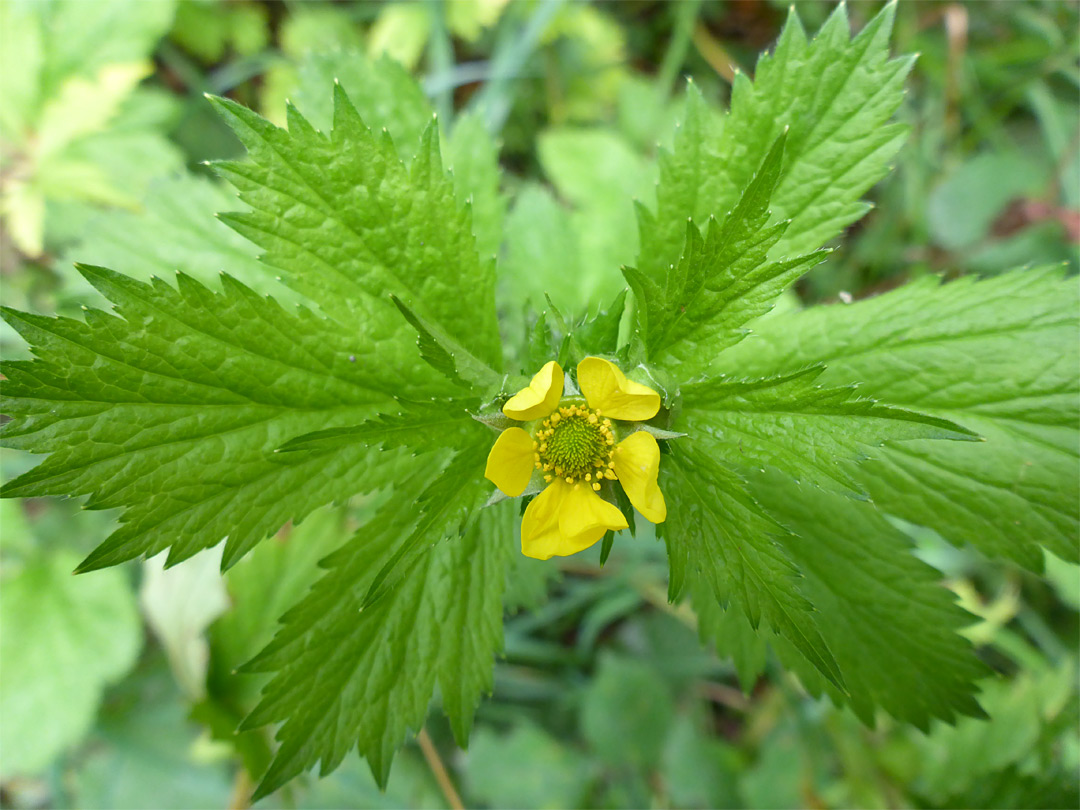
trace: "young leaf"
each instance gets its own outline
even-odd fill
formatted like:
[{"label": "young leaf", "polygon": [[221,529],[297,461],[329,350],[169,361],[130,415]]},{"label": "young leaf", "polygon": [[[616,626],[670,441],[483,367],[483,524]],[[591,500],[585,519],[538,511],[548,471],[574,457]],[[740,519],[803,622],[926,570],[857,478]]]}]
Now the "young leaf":
[{"label": "young leaf", "polygon": [[43,463],[4,486],[3,497],[91,494],[88,508],[123,507],[120,528],[82,564],[85,571],[170,548],[170,564],[229,537],[222,565],[229,566],[269,532],[327,502],[381,486],[392,469],[409,467],[406,454],[346,444],[333,453],[273,454],[284,441],[313,429],[355,424],[394,407],[394,396],[430,397],[441,393],[439,380],[431,380],[426,369],[386,365],[384,344],[348,334],[336,324],[302,309],[293,315],[225,275],[219,294],[180,274],[177,290],[157,279],[148,285],[101,268],[80,267],[82,274],[106,297],[115,302],[120,318],[88,309],[85,323],[4,310],[4,316],[34,347],[39,359],[4,364],[4,412],[14,417],[2,428],[4,445],[50,455]]},{"label": "young leaf", "polygon": [[639,329],[650,361],[677,367],[684,378],[700,372],[715,354],[742,339],[746,322],[766,313],[786,287],[825,256],[823,252],[777,261],[767,261],[767,254],[785,232],[786,222],[766,227],[770,215],[769,204],[783,165],[785,139],[782,134],[775,142],[736,206],[720,224],[711,216],[705,240],[691,220],[686,223],[686,236],[680,260],[659,277],[628,266],[622,270],[635,293]]},{"label": "young leaf", "polygon": [[456,385],[465,388],[486,388],[497,384],[499,380],[498,374],[486,364],[478,360],[435,326],[416,314],[396,296],[391,294],[391,300],[408,322],[418,333],[417,345],[425,362]]},{"label": "young leaf", "polygon": [[320,761],[322,775],[334,770],[356,745],[380,783],[385,785],[393,755],[410,729],[420,729],[436,683],[458,739],[464,743],[473,710],[481,695],[491,689],[492,656],[502,644],[502,594],[513,543],[514,506],[508,503],[481,511],[462,536],[448,543],[437,543],[430,553],[416,559],[410,572],[380,601],[364,608],[364,598],[375,572],[394,555],[400,542],[418,523],[415,501],[440,474],[438,468],[422,470],[398,483],[388,501],[355,538],[325,561],[328,571],[307,596],[283,618],[284,624],[271,644],[245,668],[249,671],[276,673],[264,691],[263,700],[245,722],[245,728],[280,722],[280,749],[255,794],[256,800]]},{"label": "young leaf", "polygon": [[947,420],[889,406],[867,399],[855,398],[854,386],[827,388],[815,384],[825,368],[817,365],[791,374],[754,380],[735,380],[723,377],[682,386],[684,410],[676,426],[718,459],[737,467],[771,467],[826,488],[860,492],[849,461],[864,458],[871,448],[887,442],[926,438],[947,439],[973,439],[972,433]]},{"label": "young leaf", "polygon": [[954,544],[970,543],[989,555],[1009,558],[1033,570],[1042,570],[1042,544],[1064,559],[1076,561],[1080,555],[1077,540],[1080,438],[1080,348],[1076,340],[1080,310],[1077,283],[1055,267],[1013,272],[980,282],[967,278],[942,285],[936,278],[925,278],[878,297],[847,306],[819,307],[777,321],[763,320],[755,326],[756,335],[720,357],[722,368],[738,374],[767,373],[823,362],[829,366],[819,379],[827,384],[859,383],[863,394],[961,423],[986,439],[977,443],[915,441],[884,448],[854,474],[880,508],[915,523],[934,528]]},{"label": "young leaf", "polygon": [[443,445],[433,434],[440,430],[458,428],[469,423],[472,417],[456,400],[436,403],[419,403],[401,402],[402,410],[395,414],[383,413],[358,425],[316,431],[293,438],[278,448],[282,452],[291,452],[315,450],[329,451],[339,449],[343,444],[356,443],[386,447],[407,446],[416,454],[439,448]]}]

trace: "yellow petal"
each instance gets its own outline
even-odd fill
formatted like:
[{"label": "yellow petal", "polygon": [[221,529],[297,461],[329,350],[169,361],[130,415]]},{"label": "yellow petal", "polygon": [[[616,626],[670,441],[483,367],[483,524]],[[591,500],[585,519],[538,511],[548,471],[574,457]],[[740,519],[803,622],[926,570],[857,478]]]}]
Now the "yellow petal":
[{"label": "yellow petal", "polygon": [[529,421],[545,417],[555,410],[563,394],[564,380],[564,372],[556,361],[548,361],[532,379],[529,386],[522,389],[503,405],[503,412],[507,417],[520,421]]},{"label": "yellow petal", "polygon": [[601,411],[604,416],[627,421],[638,421],[650,419],[658,412],[661,402],[659,394],[647,386],[627,379],[619,368],[603,358],[591,356],[581,361],[578,366],[578,384],[590,407]]},{"label": "yellow petal", "polygon": [[534,467],[533,439],[524,429],[512,426],[502,432],[489,452],[484,476],[492,482],[505,494],[511,497],[519,496],[526,488],[532,475]]},{"label": "yellow petal", "polygon": [[559,512],[566,494],[571,487],[560,479],[547,486],[528,506],[522,520],[521,533],[522,553],[526,556],[541,560],[545,560],[559,553],[562,546],[559,525]]},{"label": "yellow petal", "polygon": [[614,457],[614,470],[617,477],[632,504],[645,518],[654,523],[662,523],[666,518],[667,511],[664,497],[657,483],[660,455],[659,447],[655,438],[646,431],[639,431],[630,435],[620,443]]},{"label": "yellow petal", "polygon": [[589,484],[580,483],[572,485],[565,485],[569,490],[565,495],[560,511],[561,548],[557,553],[563,556],[579,552],[591,546],[600,540],[608,530],[616,531],[627,528],[628,524],[622,512],[615,506],[602,498],[594,492]]}]

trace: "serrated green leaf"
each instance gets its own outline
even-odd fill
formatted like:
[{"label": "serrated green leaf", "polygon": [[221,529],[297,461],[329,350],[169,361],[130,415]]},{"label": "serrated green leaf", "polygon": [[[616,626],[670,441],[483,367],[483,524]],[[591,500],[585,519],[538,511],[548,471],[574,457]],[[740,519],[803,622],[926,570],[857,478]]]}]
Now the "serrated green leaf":
[{"label": "serrated green leaf", "polygon": [[799,368],[810,363],[826,362],[822,384],[860,383],[860,393],[964,424],[986,439],[977,443],[915,441],[884,448],[854,474],[880,508],[912,522],[933,528],[955,544],[969,543],[992,556],[1006,557],[1037,571],[1042,569],[1041,544],[1065,560],[1079,560],[1080,482],[1080,402],[1077,283],[1055,267],[1013,272],[983,282],[965,278],[942,286],[934,277],[920,280],[888,294],[847,306],[823,307],[756,325],[756,336],[722,355],[722,368],[741,374]]},{"label": "serrated green leaf", "polygon": [[661,468],[661,486],[670,507],[663,531],[671,567],[670,598],[675,599],[688,584],[697,601],[710,598],[718,603],[737,606],[755,629],[762,621],[797,647],[842,692],[844,679],[818,627],[813,608],[798,586],[797,571],[776,540],[788,532],[766,514],[747,492],[743,481],[692,444],[683,447],[677,443]]},{"label": "serrated green leaf", "polygon": [[399,483],[383,508],[355,538],[325,561],[328,571],[307,596],[284,617],[284,625],[272,643],[247,666],[248,671],[275,671],[260,704],[245,722],[245,728],[281,721],[279,752],[256,793],[256,799],[321,761],[321,773],[330,773],[357,744],[379,782],[385,784],[393,754],[409,730],[420,728],[436,683],[459,739],[468,735],[469,719],[481,694],[491,689],[492,656],[502,644],[502,594],[512,547],[514,507],[509,503],[483,510],[462,534],[451,542],[437,543],[445,528],[434,530],[426,539],[436,545],[379,601],[364,608],[364,598],[375,572],[395,554],[402,539],[423,519],[414,503],[441,472],[437,469],[421,471]]},{"label": "serrated green leaf", "polygon": [[790,374],[754,380],[740,380],[720,377],[682,386],[683,411],[675,425],[713,457],[735,467],[778,469],[797,478],[831,489],[849,492],[860,492],[850,460],[862,460],[874,448],[890,442],[929,438],[960,440],[977,438],[969,431],[948,420],[882,404],[874,400],[855,397],[855,386],[828,388],[816,384],[825,368],[814,366]]},{"label": "serrated green leaf", "polygon": [[416,399],[439,394],[427,376],[367,361],[381,352],[381,344],[346,334],[338,326],[303,309],[292,315],[225,275],[222,293],[215,293],[180,274],[177,290],[159,280],[144,284],[100,268],[81,267],[86,278],[118,307],[119,318],[88,309],[85,323],[4,310],[5,317],[34,347],[39,359],[4,364],[4,412],[14,417],[3,429],[4,445],[50,455],[43,463],[3,487],[4,497],[89,494],[88,508],[124,507],[120,528],[82,564],[85,571],[170,548],[170,562],[175,563],[228,537],[223,563],[227,567],[271,531],[325,503],[382,485],[391,468],[408,466],[407,455],[348,444],[335,453],[273,454],[282,443],[313,428],[356,424],[393,406],[394,398],[416,385]]},{"label": "serrated green leaf", "polygon": [[[430,122],[433,110],[418,83],[399,63],[385,56],[373,60],[357,48],[319,49],[306,45],[293,75],[282,89],[282,96],[287,97],[315,128],[325,133],[333,127],[335,82],[342,87],[362,118],[375,130],[385,130],[392,133],[400,158],[407,162],[415,155],[423,132]],[[284,123],[284,116],[276,114],[271,118],[277,123]]]},{"label": "serrated green leaf", "polygon": [[[823,252],[771,262],[765,257],[787,229],[786,222],[766,227],[770,215],[769,204],[783,165],[785,138],[782,134],[775,142],[734,209],[725,216],[721,224],[711,216],[705,240],[692,220],[686,223],[681,259],[657,276],[636,268],[622,269],[635,294],[638,329],[649,359],[664,366],[677,367],[681,376],[692,376],[707,368],[715,354],[743,339],[745,323],[768,312],[781,294],[799,276],[824,258]],[[651,214],[640,208],[643,229],[648,230]]]},{"label": "serrated green leaf", "polygon": [[416,314],[413,310],[396,296],[391,294],[391,300],[408,322],[418,333],[417,345],[424,361],[454,384],[464,388],[485,389],[497,384],[500,378],[492,368],[473,356],[434,325]]},{"label": "serrated green leaf", "polygon": [[400,543],[393,554],[373,576],[362,605],[368,607],[386,595],[410,570],[414,561],[431,548],[433,541],[455,532],[457,528],[466,524],[490,497],[490,487],[481,473],[491,446],[490,433],[473,423],[473,443],[454,454],[448,464],[414,502],[421,512],[416,525]]},{"label": "serrated green leaf", "polygon": [[289,131],[279,129],[249,110],[227,99],[211,99],[249,150],[250,161],[217,163],[218,170],[239,189],[241,198],[253,210],[222,216],[225,222],[267,251],[262,260],[282,271],[287,283],[344,323],[361,322],[371,333],[402,336],[409,330],[389,300],[388,292],[399,296],[419,316],[437,326],[481,361],[500,368],[501,353],[494,307],[494,272],[492,263],[478,259],[469,211],[458,204],[452,183],[444,172],[434,123],[425,128],[419,152],[408,167],[400,161],[390,136],[376,137],[364,123],[340,85],[335,85],[333,130],[328,137],[319,133],[293,108],[289,107]]},{"label": "serrated green leaf", "polygon": [[[585,357],[591,355],[614,355],[617,351],[620,332],[627,306],[626,302],[628,289],[624,289],[616,295],[613,301],[605,307],[598,308],[594,314],[581,316],[576,323],[565,324],[567,330],[563,337],[567,352],[554,352],[559,355],[561,363],[569,364],[578,362]],[[559,312],[553,309],[553,315]]]},{"label": "serrated green leaf", "polygon": [[867,211],[858,198],[883,175],[906,134],[905,127],[887,123],[901,102],[903,81],[911,66],[911,58],[888,60],[888,43],[896,7],[891,3],[850,40],[846,8],[840,4],[813,41],[809,42],[793,7],[773,54],[760,57],[753,82],[741,72],[735,78],[730,111],[721,122],[712,116],[693,87],[688,93],[685,117],[672,155],[662,155],[656,214],[641,223],[642,247],[638,268],[654,279],[680,260],[686,217],[703,222],[712,214],[720,218],[732,208],[778,137],[787,131],[785,168],[772,197],[773,221],[792,221],[769,253],[774,259],[814,251]]},{"label": "serrated green leaf", "polygon": [[[793,533],[779,538],[785,552],[803,576],[802,588],[817,610],[822,634],[836,658],[847,687],[847,696],[825,687],[839,703],[848,702],[864,723],[873,725],[875,708],[881,708],[897,718],[927,731],[933,718],[952,723],[961,715],[984,717],[974,697],[976,681],[990,673],[960,632],[973,618],[957,606],[953,594],[940,585],[940,573],[911,555],[910,541],[886,521],[872,505],[794,482],[774,471],[748,477],[748,489],[766,512]],[[788,665],[803,673],[806,685],[821,684],[822,679],[789,656],[782,656]]]},{"label": "serrated green leaf", "polygon": [[[327,51],[307,50],[296,69],[295,86],[284,93],[317,129],[328,131],[332,128],[333,113],[332,88],[335,81],[342,87],[364,121],[374,130],[385,130],[392,135],[400,158],[408,164],[416,153],[424,130],[432,121],[433,109],[418,82],[397,62],[386,56],[373,60],[355,48]],[[500,172],[496,145],[479,115],[466,113],[455,120],[449,137],[442,137],[442,149],[458,200],[470,204],[478,254],[485,260],[497,253],[501,242],[506,201],[499,188]],[[313,18],[317,15],[300,8],[297,16]],[[321,34],[320,48],[325,47],[326,34]]]},{"label": "serrated green leaf", "polygon": [[44,772],[57,756],[80,740],[90,728],[106,685],[121,677],[135,662],[143,638],[138,613],[126,575],[119,571],[102,572],[89,577],[73,577],[71,571],[78,558],[66,552],[33,561],[17,571],[8,560],[0,594],[0,653],[4,661],[4,676],[0,686],[0,710],[5,718],[2,727],[3,764],[0,770],[5,780],[18,775],[31,776]]},{"label": "serrated green leaf", "polygon": [[437,430],[467,425],[472,415],[460,406],[460,402],[447,401],[434,403],[421,403],[401,402],[402,410],[396,413],[382,413],[358,425],[316,431],[293,438],[279,448],[281,452],[291,452],[317,450],[334,450],[347,443],[359,443],[386,447],[407,446],[416,454],[441,447],[441,443],[432,440],[437,438]]}]

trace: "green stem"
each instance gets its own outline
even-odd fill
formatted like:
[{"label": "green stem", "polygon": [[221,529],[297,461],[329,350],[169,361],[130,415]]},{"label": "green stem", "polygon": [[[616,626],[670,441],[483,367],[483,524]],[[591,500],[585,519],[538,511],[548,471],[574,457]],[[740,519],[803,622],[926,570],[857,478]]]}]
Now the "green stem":
[{"label": "green stem", "polygon": [[682,0],[677,6],[674,30],[665,53],[657,76],[656,85],[658,95],[664,99],[671,95],[679,72],[685,62],[700,6],[702,0]]},{"label": "green stem", "polygon": [[430,75],[439,77],[434,94],[434,106],[444,128],[449,127],[453,113],[453,84],[442,79],[451,75],[454,69],[454,57],[452,43],[446,22],[446,7],[445,0],[428,0],[427,4],[432,23],[428,52]]}]

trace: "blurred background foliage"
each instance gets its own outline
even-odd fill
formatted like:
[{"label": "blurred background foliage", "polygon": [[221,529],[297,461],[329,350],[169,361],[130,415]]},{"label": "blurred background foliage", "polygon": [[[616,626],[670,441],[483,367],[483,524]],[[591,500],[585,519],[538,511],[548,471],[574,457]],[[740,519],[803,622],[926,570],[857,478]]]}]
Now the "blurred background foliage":
[{"label": "blurred background foliage", "polygon": [[[227,94],[283,125],[287,97],[321,128],[329,127],[330,81],[336,77],[392,133],[405,159],[433,109],[447,129],[443,152],[458,174],[484,170],[470,150],[486,131],[500,143],[504,196],[472,200],[503,228],[478,235],[481,252],[501,255],[508,342],[524,342],[525,308],[543,309],[545,291],[564,309],[609,301],[623,286],[616,267],[633,259],[638,245],[631,198],[648,201],[655,181],[655,150],[671,139],[686,75],[722,106],[735,71],[752,73],[756,56],[774,41],[788,9],[781,2],[586,2],[479,0],[404,3],[187,0],[0,0],[0,268],[5,306],[71,315],[100,301],[71,268],[74,258],[144,278],[181,269],[210,283],[221,269],[282,300],[296,298],[259,267],[255,248],[212,217],[237,203],[203,162],[239,155],[239,146],[202,94]],[[552,564],[520,559],[510,582],[505,656],[497,662],[494,697],[481,706],[469,751],[457,751],[439,711],[397,760],[385,795],[355,757],[327,779],[302,778],[259,805],[284,808],[395,807],[1077,807],[1080,748],[1077,670],[1080,570],[1049,557],[1044,579],[987,560],[916,527],[900,526],[974,617],[967,632],[996,673],[982,689],[989,722],[968,719],[924,733],[881,718],[872,730],[827,702],[812,699],[771,660],[761,679],[739,678],[724,649],[701,648],[692,611],[667,605],[665,554],[647,526],[600,567],[596,550]],[[317,564],[375,505],[364,497],[282,530],[221,578],[212,551],[165,572],[159,559],[73,578],[69,572],[113,527],[111,515],[52,500],[0,503],[0,803],[5,807],[242,808],[272,749],[267,731],[232,733],[254,702],[262,681],[232,672],[271,637],[278,617],[317,577]],[[894,50],[920,53],[901,115],[913,130],[892,174],[872,193],[875,208],[785,302],[791,307],[872,295],[926,273],[993,274],[1026,264],[1076,260],[1080,228],[1079,7],[1071,2],[901,3]],[[797,3],[808,30],[822,23],[832,3]],[[0,465],[9,478],[34,462],[5,450]],[[5,326],[0,347],[7,358],[27,351]],[[853,23],[860,27],[881,4],[851,5]]]}]

